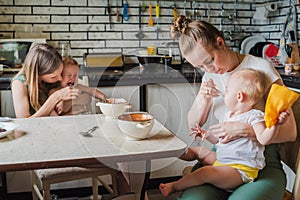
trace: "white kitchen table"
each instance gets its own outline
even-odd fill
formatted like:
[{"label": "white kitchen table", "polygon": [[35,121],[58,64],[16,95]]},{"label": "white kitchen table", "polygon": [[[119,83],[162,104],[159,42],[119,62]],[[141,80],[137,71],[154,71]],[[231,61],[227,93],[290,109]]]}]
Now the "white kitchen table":
[{"label": "white kitchen table", "polygon": [[[151,169],[151,160],[156,159],[172,157],[179,157],[188,146],[168,130],[161,124],[156,119],[151,133],[156,135],[144,140],[136,141],[127,140],[125,136],[118,127],[116,119],[108,118],[100,114],[94,115],[80,115],[72,116],[13,119],[13,122],[18,123],[19,127],[12,133],[5,138],[0,139],[0,172],[59,167],[68,167],[92,165],[101,163],[113,167],[117,167],[117,163],[127,163],[127,172],[130,174],[129,179],[132,191],[136,194],[136,199],[144,199],[145,184],[149,178],[150,171],[155,169]],[[100,127],[92,133],[93,137],[84,137],[78,133],[87,130],[96,125]],[[123,166],[121,170],[126,170]]]}]

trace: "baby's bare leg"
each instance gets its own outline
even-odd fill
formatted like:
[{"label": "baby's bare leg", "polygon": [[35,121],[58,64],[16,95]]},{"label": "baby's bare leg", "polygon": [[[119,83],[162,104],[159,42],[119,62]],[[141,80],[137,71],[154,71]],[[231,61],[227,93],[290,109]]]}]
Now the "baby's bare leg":
[{"label": "baby's bare leg", "polygon": [[200,146],[201,147],[192,147],[188,148],[187,152],[183,155],[180,158],[180,159],[188,161],[192,161],[196,159],[204,165],[212,165],[216,159],[216,153],[204,147]]},{"label": "baby's bare leg", "polygon": [[185,176],[177,181],[165,184],[161,184],[160,187],[161,192],[163,196],[167,196],[169,195],[175,191],[180,191],[191,187],[196,186],[202,185],[206,183],[209,183],[213,185],[222,189],[233,189],[243,184],[242,179],[239,173],[236,169],[226,166],[204,166],[189,174]]}]

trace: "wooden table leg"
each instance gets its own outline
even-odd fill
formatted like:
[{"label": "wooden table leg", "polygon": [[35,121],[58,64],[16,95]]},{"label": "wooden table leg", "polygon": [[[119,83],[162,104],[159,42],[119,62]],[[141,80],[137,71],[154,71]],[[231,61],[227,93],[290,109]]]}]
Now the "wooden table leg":
[{"label": "wooden table leg", "polygon": [[151,165],[151,161],[135,161],[137,162],[132,162],[128,163],[129,181],[131,192],[135,193],[135,199],[138,200],[147,200],[148,198],[146,194],[146,190],[150,177]]},{"label": "wooden table leg", "polygon": [[1,189],[0,200],[2,199],[5,200],[7,196],[7,185],[6,176],[6,172],[1,172],[1,178],[2,184]]},{"label": "wooden table leg", "polygon": [[144,181],[141,192],[141,196],[140,199],[143,200],[148,200],[147,194],[146,191],[148,185],[150,180],[151,165],[151,161],[147,160],[146,163],[146,169]]},{"label": "wooden table leg", "polygon": [[139,95],[140,111],[145,111],[146,113],[147,109],[147,85],[143,85],[139,86]]}]

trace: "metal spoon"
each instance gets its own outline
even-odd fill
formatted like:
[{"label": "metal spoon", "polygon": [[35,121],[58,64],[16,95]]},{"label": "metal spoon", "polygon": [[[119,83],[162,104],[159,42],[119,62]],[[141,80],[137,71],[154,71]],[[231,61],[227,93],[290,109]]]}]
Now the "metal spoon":
[{"label": "metal spoon", "polygon": [[91,133],[93,132],[98,128],[100,127],[96,126],[93,127],[86,131],[82,131],[78,133],[86,137],[92,137]]}]

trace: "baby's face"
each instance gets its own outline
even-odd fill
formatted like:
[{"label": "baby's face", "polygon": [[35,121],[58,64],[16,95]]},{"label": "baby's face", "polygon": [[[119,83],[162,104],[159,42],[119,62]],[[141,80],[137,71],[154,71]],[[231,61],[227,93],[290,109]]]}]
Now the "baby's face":
[{"label": "baby's face", "polygon": [[61,87],[63,87],[77,85],[78,79],[79,66],[75,65],[65,65],[63,70],[62,75]]}]

